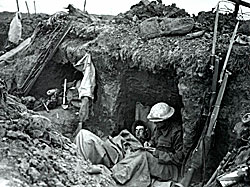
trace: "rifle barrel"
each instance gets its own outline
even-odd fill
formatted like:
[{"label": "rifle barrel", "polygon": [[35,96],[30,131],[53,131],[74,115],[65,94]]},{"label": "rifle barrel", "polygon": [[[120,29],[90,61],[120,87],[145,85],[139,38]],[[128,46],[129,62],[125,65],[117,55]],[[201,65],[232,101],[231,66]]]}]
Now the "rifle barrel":
[{"label": "rifle barrel", "polygon": [[224,75],[224,71],[225,73],[227,63],[230,55],[233,44],[235,40],[234,39],[236,35],[238,28],[239,24],[239,20],[236,25],[232,36],[230,42],[226,57],[225,61],[223,65],[223,67],[221,71],[219,82],[223,82],[222,81]]},{"label": "rifle barrel", "polygon": [[219,11],[219,2],[217,5],[216,14],[214,28],[213,38],[212,49],[212,56],[215,56],[215,50],[217,38],[217,31],[218,25]]}]

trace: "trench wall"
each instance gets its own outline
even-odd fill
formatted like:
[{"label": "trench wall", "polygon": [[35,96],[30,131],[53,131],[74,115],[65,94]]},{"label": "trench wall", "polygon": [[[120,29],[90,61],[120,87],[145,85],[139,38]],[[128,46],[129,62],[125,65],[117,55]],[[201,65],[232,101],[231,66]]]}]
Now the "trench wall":
[{"label": "trench wall", "polygon": [[[193,143],[193,139],[197,131],[197,121],[200,116],[204,93],[208,92],[211,85],[212,77],[212,72],[210,69],[209,57],[211,52],[212,39],[205,36],[191,40],[185,40],[185,38],[177,36],[173,37],[164,37],[152,39],[147,41],[141,39],[138,33],[138,28],[135,24],[130,27],[122,25],[97,26],[99,35],[95,34],[91,39],[83,38],[72,35],[64,40],[53,59],[56,63],[63,64],[71,64],[76,62],[88,52],[92,54],[92,59],[97,71],[97,82],[96,97],[94,101],[94,114],[87,123],[87,126],[97,128],[105,134],[114,133],[123,128],[128,128],[131,122],[134,118],[134,103],[139,100],[146,105],[152,105],[156,102],[163,100],[177,107],[181,114],[181,118],[184,132],[184,145],[188,148]],[[249,96],[250,80],[250,68],[249,61],[250,57],[249,46],[242,46],[235,43],[230,57],[227,68],[232,74],[229,79],[218,117],[214,140],[209,160],[213,161],[209,166],[211,170],[215,168],[217,164],[227,151],[228,146],[230,143],[230,132],[233,128],[234,124],[240,120],[240,116],[246,112],[250,112],[250,100]],[[24,64],[31,59],[31,63],[40,50],[34,47],[27,56],[21,55],[15,60],[14,64],[4,67],[5,71],[0,72],[6,78],[10,86],[14,78],[19,83],[24,74]],[[228,34],[222,34],[218,36],[217,54],[221,53],[221,57],[225,56],[228,46],[230,38]],[[37,46],[41,45],[46,39],[46,35],[37,39]],[[77,23],[78,28],[89,28],[86,25]],[[207,103],[209,96],[205,98]],[[89,45],[85,44],[90,41]]]}]

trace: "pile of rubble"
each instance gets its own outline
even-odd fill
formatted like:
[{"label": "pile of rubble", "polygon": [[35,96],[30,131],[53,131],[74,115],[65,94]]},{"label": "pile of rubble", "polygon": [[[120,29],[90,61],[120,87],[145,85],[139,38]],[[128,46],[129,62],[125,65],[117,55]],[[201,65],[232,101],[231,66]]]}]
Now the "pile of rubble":
[{"label": "pile of rubble", "polygon": [[128,23],[128,21],[143,21],[146,19],[153,17],[167,17],[171,18],[184,17],[189,17],[189,14],[183,9],[176,7],[176,4],[169,5],[167,6],[160,1],[153,1],[149,2],[148,0],[144,0],[142,1],[141,1],[137,4],[132,6],[130,10],[123,14],[120,14],[115,17],[114,20],[119,23]]},{"label": "pile of rubble", "polygon": [[17,98],[8,94],[7,93],[3,86],[0,89],[1,96],[0,113],[0,151],[0,184],[10,186],[45,186],[43,187],[52,186],[86,186],[90,187],[103,186],[109,187],[115,184],[110,175],[105,174],[91,175],[87,172],[91,166],[91,163],[83,160],[82,158],[77,156],[76,147],[70,140],[54,130],[51,121],[47,118],[27,109]]}]

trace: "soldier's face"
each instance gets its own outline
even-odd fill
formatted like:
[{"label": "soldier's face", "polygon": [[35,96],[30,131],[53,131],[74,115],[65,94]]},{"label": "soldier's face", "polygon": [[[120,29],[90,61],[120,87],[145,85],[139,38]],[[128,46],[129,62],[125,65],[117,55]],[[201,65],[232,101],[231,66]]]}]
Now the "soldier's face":
[{"label": "soldier's face", "polygon": [[143,126],[137,126],[135,130],[135,136],[139,139],[145,138],[144,137],[144,132],[145,130]]}]

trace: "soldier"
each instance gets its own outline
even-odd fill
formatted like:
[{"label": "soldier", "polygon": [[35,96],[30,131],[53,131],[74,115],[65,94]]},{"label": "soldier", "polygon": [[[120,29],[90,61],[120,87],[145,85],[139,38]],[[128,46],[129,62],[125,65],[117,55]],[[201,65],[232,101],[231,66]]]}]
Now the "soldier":
[{"label": "soldier", "polygon": [[152,122],[156,124],[156,128],[151,139],[148,143],[146,142],[144,146],[148,146],[155,147],[155,151],[153,153],[154,157],[158,163],[158,167],[163,169],[166,173],[159,173],[157,168],[157,164],[153,167],[155,171],[152,173],[157,174],[158,172],[158,177],[163,180],[174,179],[179,179],[180,169],[184,157],[183,148],[183,139],[182,126],[176,120],[174,117],[175,109],[164,102],[161,102],[154,105],[151,109],[149,114],[147,118]]},{"label": "soldier", "polygon": [[208,187],[220,186],[224,187],[231,186],[235,184],[241,184],[245,186],[246,183],[249,183],[250,179],[250,166],[249,168],[250,162],[250,113],[245,113],[247,114],[243,115],[240,122],[236,123],[233,130],[235,138],[235,140],[230,147],[229,151],[223,159],[218,167],[210,179],[205,186]]},{"label": "soldier", "polygon": [[132,153],[132,154],[127,156],[112,168],[113,176],[114,179],[121,184],[125,184],[125,182],[127,186],[146,186],[150,184],[150,180],[154,178],[163,181],[172,181],[177,182],[180,178],[180,170],[184,156],[183,150],[183,146],[182,127],[176,119],[174,113],[175,115],[175,109],[164,102],[161,102],[156,104],[151,108],[150,112],[147,116],[148,120],[156,124],[156,128],[150,141],[144,143],[144,149],[141,151]]}]

